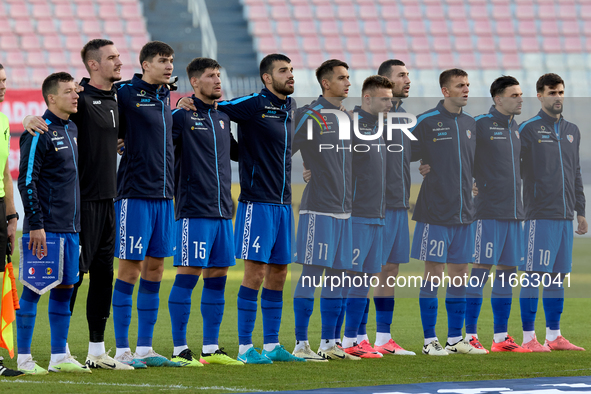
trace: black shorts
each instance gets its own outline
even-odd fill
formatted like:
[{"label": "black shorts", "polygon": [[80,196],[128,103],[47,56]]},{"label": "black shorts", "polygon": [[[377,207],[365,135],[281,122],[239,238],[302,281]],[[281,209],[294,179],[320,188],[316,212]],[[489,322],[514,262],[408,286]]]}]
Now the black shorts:
[{"label": "black shorts", "polygon": [[92,265],[103,265],[108,269],[113,269],[113,258],[115,247],[115,213],[113,200],[107,199],[108,200],[88,201],[81,202],[81,221],[80,244],[82,249],[80,259],[80,272],[87,273]]}]

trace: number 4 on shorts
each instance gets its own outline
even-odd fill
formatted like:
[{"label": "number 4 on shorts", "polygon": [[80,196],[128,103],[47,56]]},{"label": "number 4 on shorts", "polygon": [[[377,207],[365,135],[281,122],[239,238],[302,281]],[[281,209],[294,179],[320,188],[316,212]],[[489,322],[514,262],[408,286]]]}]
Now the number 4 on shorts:
[{"label": "number 4 on shorts", "polygon": [[258,254],[259,252],[259,248],[261,247],[259,243],[258,243],[260,236],[257,236],[252,246],[252,247],[256,249],[256,253]]}]

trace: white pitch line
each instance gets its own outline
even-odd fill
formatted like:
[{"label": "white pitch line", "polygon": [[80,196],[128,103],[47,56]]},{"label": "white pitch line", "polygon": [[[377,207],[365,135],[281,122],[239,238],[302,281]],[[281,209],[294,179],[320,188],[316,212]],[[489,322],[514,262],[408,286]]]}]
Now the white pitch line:
[{"label": "white pitch line", "polygon": [[36,384],[56,384],[79,385],[93,385],[104,386],[127,387],[147,388],[168,389],[176,389],[209,390],[222,390],[238,392],[266,392],[262,390],[239,388],[234,387],[214,386],[201,387],[197,386],[173,385],[136,384],[118,383],[94,382],[55,381],[31,381],[20,379],[1,379],[0,383],[13,383]]}]

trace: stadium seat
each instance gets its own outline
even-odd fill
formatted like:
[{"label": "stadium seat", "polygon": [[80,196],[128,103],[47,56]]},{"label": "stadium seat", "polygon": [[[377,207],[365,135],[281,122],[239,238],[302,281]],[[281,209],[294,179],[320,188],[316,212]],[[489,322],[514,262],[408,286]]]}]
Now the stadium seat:
[{"label": "stadium seat", "polygon": [[521,37],[520,42],[520,51],[523,52],[538,52],[539,50],[539,45],[538,38],[536,37]]},{"label": "stadium seat", "polygon": [[441,36],[433,36],[432,40],[432,44],[431,46],[433,51],[438,53],[438,59],[441,54],[446,53],[450,53],[452,49],[451,41],[450,40],[448,36],[444,35],[439,35]]},{"label": "stadium seat", "polygon": [[486,18],[489,13],[488,13],[486,5],[471,5],[470,8],[470,18],[473,19],[481,19]]},{"label": "stadium seat", "polygon": [[448,33],[447,22],[444,20],[431,20],[429,26],[429,32],[432,36],[441,35],[447,35]]},{"label": "stadium seat", "polygon": [[0,16],[0,36],[6,34],[11,34],[12,32],[8,19],[6,19],[2,16]]},{"label": "stadium seat", "polygon": [[556,18],[556,10],[554,4],[540,4],[538,7],[537,17],[542,20],[547,20]]},{"label": "stadium seat", "polygon": [[14,3],[10,5],[8,15],[12,18],[21,18],[29,16],[27,5],[23,2],[24,3]]},{"label": "stadium seat", "polygon": [[32,72],[31,79],[33,83],[34,84],[40,86],[45,78],[51,74],[51,72],[49,68],[43,65],[36,65],[38,66],[32,68]]},{"label": "stadium seat", "polygon": [[354,7],[350,5],[339,5],[337,8],[337,19],[344,20],[349,20],[356,19],[357,15],[357,14]]},{"label": "stadium seat", "polygon": [[411,47],[413,52],[429,52],[429,41],[427,37],[428,36],[418,36],[416,37],[412,37],[411,40]]},{"label": "stadium seat", "polygon": [[399,8],[397,5],[388,4],[386,5],[382,5],[381,10],[381,14],[387,24],[394,20],[397,20],[401,16]]},{"label": "stadium seat", "polygon": [[378,36],[380,37],[384,37],[381,26],[381,22],[378,18],[374,20],[364,20],[362,30],[364,35],[370,37]]},{"label": "stadium seat", "polygon": [[493,37],[491,36],[481,36],[483,37],[478,37],[477,42],[477,48],[481,53],[483,52],[487,52],[494,51],[495,47],[495,41]]},{"label": "stadium seat", "polygon": [[91,35],[96,35],[102,33],[102,28],[99,21],[97,20],[87,20],[82,23],[82,31],[84,34]]},{"label": "stadium seat", "polygon": [[498,4],[493,3],[493,7],[492,14],[489,15],[490,18],[492,16],[493,19],[500,20],[512,18],[512,14],[511,9],[508,3],[508,2],[505,4]]},{"label": "stadium seat", "polygon": [[378,51],[385,51],[387,50],[387,46],[385,38],[382,36],[378,37],[369,37],[367,41],[368,45],[367,46],[369,50],[373,52]]},{"label": "stadium seat", "polygon": [[63,4],[56,4],[54,7],[54,16],[59,19],[65,19],[72,18],[74,15],[73,10],[70,4],[69,3],[65,3]]},{"label": "stadium seat", "polygon": [[427,31],[424,24],[423,20],[409,20],[408,19],[406,29],[407,27],[407,33],[412,36],[421,36],[425,35]]},{"label": "stadium seat", "polygon": [[580,12],[579,15],[585,20],[591,20],[591,4],[582,4],[580,8]]},{"label": "stadium seat", "polygon": [[121,51],[123,49],[127,50],[127,40],[125,35],[123,34],[119,34],[114,33],[110,34],[107,34],[108,39],[114,42],[115,46]]},{"label": "stadium seat", "polygon": [[26,53],[27,55],[27,65],[32,66],[45,65],[46,63],[44,54],[40,51],[39,50],[35,51],[30,51]]},{"label": "stadium seat", "polygon": [[[269,20],[256,20],[249,23],[249,33],[255,37],[269,36],[275,33]],[[107,31],[106,22],[105,20],[104,30]]]},{"label": "stadium seat", "polygon": [[419,69],[428,69],[433,67],[433,61],[432,57],[430,53],[416,53],[414,59],[414,63],[413,61],[414,67],[415,67]]},{"label": "stadium seat", "polygon": [[303,60],[302,56],[299,53],[291,51],[292,52],[286,52],[286,55],[291,59],[291,63],[292,65],[295,69],[304,67],[303,66]]},{"label": "stadium seat", "polygon": [[451,30],[452,32],[455,36],[460,35],[464,35],[469,34],[470,30],[469,24],[468,24],[467,20],[455,20],[457,21],[452,21],[451,26]]},{"label": "stadium seat", "polygon": [[71,75],[73,76],[75,81],[80,81],[84,78],[87,78],[89,75],[87,70],[82,66],[77,66],[79,67],[72,67],[70,71]]},{"label": "stadium seat", "polygon": [[534,15],[534,8],[533,4],[517,4],[516,8],[515,9],[515,15],[518,20],[527,20],[531,19],[532,15]]},{"label": "stadium seat", "polygon": [[506,53],[517,53],[518,49],[517,45],[517,41],[515,37],[511,37],[507,36],[508,37],[499,37],[499,42],[498,46],[500,51]]},{"label": "stadium seat", "polygon": [[425,15],[433,24],[433,21],[443,21],[445,16],[445,13],[443,7],[439,4],[427,4],[425,11]]},{"label": "stadium seat", "polygon": [[117,17],[118,13],[115,4],[109,4],[101,4],[99,7],[99,11],[98,15],[101,19],[106,20],[111,20]]},{"label": "stadium seat", "polygon": [[69,34],[75,34],[79,33],[79,29],[78,26],[77,21],[73,20],[68,20],[62,19],[60,22],[59,31],[60,33],[68,35]]},{"label": "stadium seat", "polygon": [[559,37],[545,37],[542,41],[542,48],[544,52],[550,53],[554,53],[561,52],[562,47],[561,42]]},{"label": "stadium seat", "polygon": [[454,41],[454,47],[456,51],[461,52],[471,52],[473,49],[472,39],[470,35],[456,35]]},{"label": "stadium seat", "polygon": [[48,51],[48,60],[47,64],[55,68],[63,68],[68,67],[68,59],[65,52],[63,51]]},{"label": "stadium seat", "polygon": [[75,16],[80,19],[85,20],[95,20],[96,18],[96,14],[94,4],[90,3],[91,4],[78,4],[76,7],[76,12]]},{"label": "stadium seat", "polygon": [[294,7],[293,10],[293,15],[296,20],[303,21],[309,21],[313,19],[313,14],[312,10],[310,6],[306,4],[307,5],[299,5]]},{"label": "stadium seat", "polygon": [[343,50],[328,50],[326,51],[327,55],[326,59],[338,59],[342,60],[346,58],[345,53]]},{"label": "stadium seat", "polygon": [[393,58],[400,60],[407,64],[411,64],[411,56],[410,52],[402,50],[398,50],[400,51],[394,51],[393,54]]},{"label": "stadium seat", "polygon": [[[306,21],[302,20],[298,22],[297,29],[297,33],[302,36],[312,35],[316,35],[318,34],[316,28],[315,22],[313,21]],[[334,34],[334,35],[338,34],[338,32]]]},{"label": "stadium seat", "polygon": [[558,36],[559,34],[559,29],[557,21],[553,20],[547,20],[540,23],[539,27],[539,31],[542,36],[544,36],[544,39]]},{"label": "stadium seat", "polygon": [[53,20],[49,19],[44,19],[42,20],[38,20],[36,26],[36,32],[42,35],[48,34],[52,34],[57,32],[57,30],[55,27]]},{"label": "stadium seat", "polygon": [[125,19],[128,20],[134,20],[143,18],[140,8],[139,9],[140,1],[132,3],[126,4],[125,4],[121,7],[120,12],[120,16]]},{"label": "stadium seat", "polygon": [[498,57],[496,53],[482,53],[481,51],[480,56],[480,67],[484,69],[497,69],[498,67]]},{"label": "stadium seat", "polygon": [[7,35],[9,34],[0,36],[0,49],[5,50],[17,49],[19,48],[19,44],[17,36],[13,35]]},{"label": "stadium seat", "polygon": [[3,58],[4,66],[13,67],[22,67],[26,65],[25,59],[23,55],[23,52],[19,50],[10,50],[12,51],[7,51],[5,52]]},{"label": "stadium seat", "polygon": [[458,20],[462,21],[466,21],[467,17],[466,11],[464,5],[462,4],[458,4],[456,5],[452,5],[448,6],[447,11],[447,18],[453,21]]},{"label": "stadium seat", "polygon": [[341,25],[341,33],[346,36],[349,37],[357,37],[361,36],[361,31],[359,23],[355,20],[350,20],[343,22]]},{"label": "stadium seat", "polygon": [[473,30],[476,35],[481,36],[492,36],[492,26],[489,20],[487,19],[478,19],[473,21]]},{"label": "stadium seat", "polygon": [[280,44],[280,48],[284,51],[292,51],[296,50],[299,46],[297,38],[294,36],[292,37],[286,36],[282,37],[281,36]]},{"label": "stadium seat", "polygon": [[308,53],[307,52],[305,65],[307,68],[314,69],[320,66],[321,63],[325,60],[323,54],[321,53]]},{"label": "stadium seat", "polygon": [[385,32],[388,36],[405,34],[404,33],[404,28],[400,20],[392,20],[391,21],[387,21],[385,24]]},{"label": "stadium seat", "polygon": [[366,21],[369,20],[377,19],[379,15],[377,10],[375,6],[371,4],[367,4],[365,5],[361,5],[359,9],[359,16],[361,19]]},{"label": "stadium seat", "polygon": [[577,12],[576,7],[574,3],[568,4],[566,4],[560,3],[558,9],[558,14],[560,19],[573,19],[577,18]]},{"label": "stadium seat", "polygon": [[497,20],[495,23],[495,33],[499,36],[514,36],[515,32],[512,20]]},{"label": "stadium seat", "polygon": [[122,22],[118,19],[113,18],[110,20],[105,20],[103,23],[103,31],[109,35],[114,34],[123,34],[124,32],[124,28]]},{"label": "stadium seat", "polygon": [[404,6],[404,8],[403,15],[406,20],[417,20],[422,22],[423,19],[422,14],[422,10],[420,6],[415,4],[409,4]]},{"label": "stadium seat", "polygon": [[65,48],[72,51],[79,50],[81,49],[84,44],[82,38],[79,34],[75,34],[71,35],[66,35],[65,38]]},{"label": "stadium seat", "polygon": [[267,53],[274,53],[278,51],[279,47],[276,41],[274,36],[270,36],[266,37],[260,37],[256,39],[258,52]]},{"label": "stadium seat", "polygon": [[276,33],[280,35],[280,36],[287,35],[295,35],[295,28],[294,24],[291,19],[286,20],[276,21],[275,26]]},{"label": "stadium seat", "polygon": [[14,19],[14,26],[13,31],[18,34],[21,35],[25,34],[29,34],[34,31],[33,26],[33,25],[30,18],[18,18]]},{"label": "stadium seat", "polygon": [[280,5],[273,5],[271,8],[271,19],[275,21],[279,21],[290,20],[291,18],[291,13],[289,8],[284,4]]},{"label": "stadium seat", "polygon": [[583,51],[583,48],[580,37],[576,36],[574,37],[565,37],[564,40],[564,51],[568,53],[579,53]]},{"label": "stadium seat", "polygon": [[[246,11],[248,16],[248,20],[268,20],[267,6],[250,6],[245,9],[247,10]],[[136,18],[129,18],[129,17],[125,19],[138,19]]]},{"label": "stadium seat", "polygon": [[517,53],[504,53],[502,59],[502,65],[503,69],[508,70],[513,69],[517,69],[521,68],[521,64],[519,56]]},{"label": "stadium seat", "polygon": [[321,52],[321,48],[320,41],[317,36],[310,36],[308,37],[303,37],[302,42],[302,48],[307,54],[312,53],[317,53]]},{"label": "stadium seat", "polygon": [[450,68],[457,67],[457,62],[456,62],[453,54],[451,53],[439,53],[437,56],[437,67],[442,70],[448,69]]},{"label": "stadium seat", "polygon": [[518,28],[518,32],[520,36],[535,36],[536,34],[536,26],[535,21],[530,19],[531,20],[523,20],[518,23],[517,24]]},{"label": "stadium seat", "polygon": [[372,69],[377,71],[382,62],[386,61],[385,60],[389,59],[388,53],[386,52],[372,52],[371,55],[371,59],[370,66]]},{"label": "stadium seat", "polygon": [[[336,21],[329,20],[325,20],[320,23],[320,29],[319,29],[322,36],[335,36],[339,35],[339,30],[338,25]],[[315,31],[315,27],[313,30]]]},{"label": "stadium seat", "polygon": [[129,52],[125,49],[121,49],[119,50],[120,54],[120,59],[123,64],[123,65],[127,66],[130,65],[136,61],[132,60],[130,52]]},{"label": "stadium seat", "polygon": [[361,52],[362,53],[357,53],[351,54],[350,61],[350,67],[357,70],[362,69],[367,69],[370,67],[369,64],[367,57],[365,53]]},{"label": "stadium seat", "polygon": [[21,38],[20,47],[26,50],[34,50],[41,49],[41,44],[39,38],[39,36],[35,34],[26,34],[28,35],[23,35]]},{"label": "stadium seat", "polygon": [[316,19],[321,20],[331,20],[335,18],[335,12],[333,6],[330,4],[326,5],[320,5],[316,7],[315,11],[315,15]]},{"label": "stadium seat", "polygon": [[125,31],[127,34],[134,35],[145,34],[146,32],[146,27],[144,21],[145,20],[139,19],[137,20],[127,20],[125,23]]},{"label": "stadium seat", "polygon": [[404,52],[404,53],[408,52],[408,46],[406,38],[404,35],[399,35],[395,36],[390,36],[389,38],[390,42],[390,46],[389,47],[391,51],[395,53]]},{"label": "stadium seat", "polygon": [[46,3],[37,3],[39,4],[34,4],[32,8],[32,16],[37,19],[42,19],[49,18],[51,15],[51,11],[49,5]]},{"label": "stadium seat", "polygon": [[349,37],[345,42],[345,46],[346,50],[352,53],[363,53],[365,52],[367,48],[365,44],[363,39],[360,37]]},{"label": "stadium seat", "polygon": [[129,48],[135,51],[137,51],[139,52],[146,42],[144,38],[139,36],[132,36],[131,39]]},{"label": "stadium seat", "polygon": [[579,24],[577,19],[563,19],[561,22],[560,30],[560,34],[564,36],[579,36],[580,32]]}]

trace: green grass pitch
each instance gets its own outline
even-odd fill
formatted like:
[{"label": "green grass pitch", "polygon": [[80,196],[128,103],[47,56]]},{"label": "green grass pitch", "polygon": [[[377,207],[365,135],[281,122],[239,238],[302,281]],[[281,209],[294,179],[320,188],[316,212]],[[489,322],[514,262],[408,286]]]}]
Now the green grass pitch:
[{"label": "green grass pitch", "polygon": [[[222,366],[206,366],[202,368],[152,368],[135,371],[116,371],[94,370],[92,375],[54,374],[36,377],[32,376],[10,380],[0,377],[0,392],[34,393],[107,392],[169,391],[232,392],[286,390],[432,382],[523,378],[530,377],[591,375],[591,338],[589,334],[591,299],[591,268],[589,264],[591,253],[591,239],[576,238],[574,245],[573,292],[567,294],[562,322],[562,333],[574,343],[587,348],[588,352],[553,352],[549,354],[516,354],[508,353],[468,356],[429,357],[421,355],[422,333],[418,303],[418,288],[396,300],[393,328],[394,337],[403,347],[416,352],[417,356],[388,356],[378,360],[364,360],[357,362],[302,363],[228,367]],[[236,356],[238,348],[236,299],[242,273],[242,261],[229,271],[226,294],[226,308],[220,334],[220,344],[232,357]],[[167,303],[168,296],[175,274],[171,259],[167,259],[160,295],[160,310],[154,336],[154,349],[169,358],[172,351],[172,341]],[[70,327],[69,344],[71,351],[81,362],[86,358],[88,338],[84,299],[89,285],[86,280],[81,289]],[[40,301],[33,343],[33,356],[45,369],[48,365],[50,353],[47,307],[48,295],[44,295]],[[285,288],[283,319],[280,335],[281,342],[290,351],[294,345],[294,323],[291,293],[291,273]],[[202,286],[201,279],[194,292],[192,313],[188,328],[188,344],[195,352],[200,351],[202,334],[199,303]],[[479,323],[479,333],[482,343],[489,348],[492,340],[492,314],[489,300],[485,298]],[[311,322],[309,337],[313,350],[317,349],[320,337],[320,319],[318,301]],[[514,298],[509,330],[521,344],[521,330],[518,300]],[[447,333],[445,307],[441,296],[437,332],[443,342]],[[421,275],[423,265],[415,260],[401,268],[400,275]],[[536,330],[538,339],[543,341],[545,334],[543,309],[540,301]],[[259,312],[253,339],[256,346],[262,346],[262,320]],[[368,329],[371,342],[375,337],[375,317],[372,301]],[[110,320],[106,334],[106,347],[114,347],[113,324]],[[134,344],[137,333],[137,318],[135,310],[130,329],[130,343]],[[16,360],[7,360],[7,351],[0,350],[7,366],[16,367]],[[417,294],[413,298],[405,296],[413,291]]]}]

